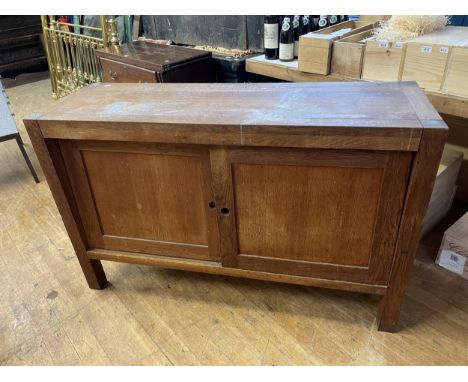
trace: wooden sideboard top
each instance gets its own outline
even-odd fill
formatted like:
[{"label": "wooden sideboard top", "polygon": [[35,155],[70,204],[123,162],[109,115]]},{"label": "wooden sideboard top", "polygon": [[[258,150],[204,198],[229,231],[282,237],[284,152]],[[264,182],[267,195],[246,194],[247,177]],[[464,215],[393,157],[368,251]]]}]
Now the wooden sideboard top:
[{"label": "wooden sideboard top", "polygon": [[226,145],[372,149],[417,151],[423,128],[447,128],[440,116],[417,85],[413,82],[382,83],[347,82],[343,83],[262,83],[230,84],[93,84],[57,101],[43,112],[32,115],[28,119],[37,120],[45,138],[74,139],[123,140],[158,142]]},{"label": "wooden sideboard top", "polygon": [[120,122],[124,121],[173,124],[218,125],[316,126],[358,126],[381,127],[405,127],[409,128],[422,127],[421,120],[440,120],[441,118],[415,83],[373,83],[349,82],[347,83],[266,83],[228,84],[96,84],[83,88],[77,92],[59,100],[36,118],[40,120],[95,121]]}]

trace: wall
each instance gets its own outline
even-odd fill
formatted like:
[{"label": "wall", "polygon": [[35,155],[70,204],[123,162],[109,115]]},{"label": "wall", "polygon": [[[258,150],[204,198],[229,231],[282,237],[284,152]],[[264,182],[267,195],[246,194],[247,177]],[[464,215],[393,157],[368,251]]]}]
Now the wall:
[{"label": "wall", "polygon": [[232,49],[242,49],[263,50],[263,16],[248,16],[242,15],[220,16],[184,16],[142,15],[141,20],[145,37],[157,39],[165,39],[172,40],[179,44],[198,45],[210,45],[219,46]]}]

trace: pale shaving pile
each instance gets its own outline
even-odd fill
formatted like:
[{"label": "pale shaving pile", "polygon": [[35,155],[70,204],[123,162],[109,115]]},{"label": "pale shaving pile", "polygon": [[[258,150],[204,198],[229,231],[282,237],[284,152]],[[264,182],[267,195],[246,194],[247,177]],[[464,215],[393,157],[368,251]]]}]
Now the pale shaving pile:
[{"label": "pale shaving pile", "polygon": [[422,35],[442,29],[450,22],[450,16],[426,15],[394,15],[389,20],[381,22],[379,27],[374,30],[373,39],[381,41],[387,41],[391,42],[402,41],[404,42]]}]

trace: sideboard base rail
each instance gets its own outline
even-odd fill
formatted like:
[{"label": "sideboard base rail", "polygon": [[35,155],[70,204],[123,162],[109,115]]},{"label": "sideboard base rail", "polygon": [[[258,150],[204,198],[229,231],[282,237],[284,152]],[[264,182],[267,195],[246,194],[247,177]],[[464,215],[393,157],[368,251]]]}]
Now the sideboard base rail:
[{"label": "sideboard base rail", "polygon": [[223,267],[220,263],[207,261],[194,260],[153,255],[136,254],[129,252],[100,249],[86,251],[90,260],[103,260],[143,265],[158,266],[164,268],[198,272],[218,275],[256,279],[267,281],[279,282],[307,286],[319,287],[349,291],[371,294],[382,295],[386,295],[387,286],[356,283],[336,280],[331,280],[298,276],[246,270],[234,268]]}]

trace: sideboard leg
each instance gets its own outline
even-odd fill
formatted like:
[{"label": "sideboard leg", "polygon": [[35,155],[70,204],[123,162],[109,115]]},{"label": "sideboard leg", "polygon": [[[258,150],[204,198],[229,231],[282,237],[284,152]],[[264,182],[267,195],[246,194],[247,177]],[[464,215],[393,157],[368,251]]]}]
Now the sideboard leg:
[{"label": "sideboard leg", "polygon": [[104,289],[108,284],[106,276],[100,260],[86,259],[87,264],[84,264],[80,261],[81,266],[89,287],[89,288],[94,289]]},{"label": "sideboard leg", "polygon": [[377,326],[379,331],[393,332],[397,332],[399,328],[398,323],[402,298],[397,298],[397,296],[386,295],[382,297],[379,303],[377,319]]},{"label": "sideboard leg", "polygon": [[408,282],[419,242],[422,224],[428,206],[447,134],[447,128],[442,121],[435,120],[420,121],[427,126],[423,130],[418,152],[414,156],[412,165],[411,174],[402,214],[396,246],[391,269],[389,273],[387,292],[380,302],[377,320],[378,330],[393,332],[397,330],[401,304],[405,294],[405,290]]}]

